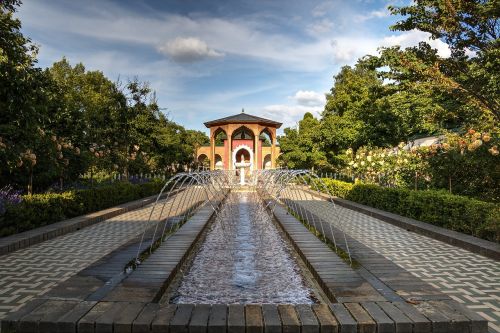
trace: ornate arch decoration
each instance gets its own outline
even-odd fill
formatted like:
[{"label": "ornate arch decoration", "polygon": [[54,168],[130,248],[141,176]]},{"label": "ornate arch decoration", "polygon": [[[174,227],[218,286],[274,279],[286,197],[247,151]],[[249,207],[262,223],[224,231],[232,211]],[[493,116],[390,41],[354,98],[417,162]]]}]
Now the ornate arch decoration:
[{"label": "ornate arch decoration", "polygon": [[238,151],[242,150],[242,149],[247,151],[249,153],[250,157],[250,170],[253,171],[254,167],[253,161],[254,159],[254,155],[252,149],[247,145],[238,145],[233,151],[232,157],[233,165],[233,166],[236,170],[236,158]]},{"label": "ornate arch decoration", "polygon": [[243,125],[233,131],[232,135],[232,139],[235,140],[240,139],[244,139],[253,140],[255,136],[255,134],[252,130],[247,127]]}]

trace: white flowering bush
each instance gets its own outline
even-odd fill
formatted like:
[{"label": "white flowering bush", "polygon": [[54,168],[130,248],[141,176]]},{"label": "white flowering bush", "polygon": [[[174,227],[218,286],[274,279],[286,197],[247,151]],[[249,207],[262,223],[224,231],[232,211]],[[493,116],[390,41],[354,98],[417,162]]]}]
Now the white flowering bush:
[{"label": "white flowering bush", "polygon": [[398,147],[393,149],[383,148],[371,148],[363,147],[359,149],[355,153],[351,150],[346,151],[346,155],[348,159],[347,166],[343,171],[358,180],[368,183],[374,183],[389,186],[408,186],[410,180],[414,178],[423,161],[419,153],[415,150],[407,150],[403,149],[405,143],[401,143]]},{"label": "white flowering bush", "polygon": [[451,193],[471,196],[490,201],[500,201],[500,155],[499,151],[500,141],[497,135],[484,132],[479,132],[472,129],[463,135],[449,134],[439,143],[426,147],[408,149],[403,142],[394,148],[373,148],[363,147],[354,152],[350,150],[346,151],[347,165],[342,171],[359,181],[393,187],[404,187],[416,189],[445,189]]}]

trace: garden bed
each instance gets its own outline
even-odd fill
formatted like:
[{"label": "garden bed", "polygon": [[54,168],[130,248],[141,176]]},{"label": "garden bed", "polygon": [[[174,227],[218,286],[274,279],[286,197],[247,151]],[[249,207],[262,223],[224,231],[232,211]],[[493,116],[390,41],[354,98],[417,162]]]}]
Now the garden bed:
[{"label": "garden bed", "polygon": [[355,202],[417,220],[491,241],[500,243],[500,206],[494,203],[486,202],[463,196],[454,195],[441,191],[430,190],[418,191],[401,188],[389,188],[371,184],[358,183],[354,184],[331,179],[322,179],[332,195]]},{"label": "garden bed", "polygon": [[67,191],[59,194],[55,193],[28,195],[22,197],[22,202],[15,205],[8,205],[5,212],[0,218],[0,238],[54,223],[66,219],[86,214],[108,208],[117,205],[149,196],[159,193],[164,183],[157,180],[142,184],[117,183],[91,189]]}]

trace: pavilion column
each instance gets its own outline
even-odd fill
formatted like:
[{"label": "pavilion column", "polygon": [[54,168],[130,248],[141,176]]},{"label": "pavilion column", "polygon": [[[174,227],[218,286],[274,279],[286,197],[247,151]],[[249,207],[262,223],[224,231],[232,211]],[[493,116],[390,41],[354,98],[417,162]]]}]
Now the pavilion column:
[{"label": "pavilion column", "polygon": [[210,152],[210,170],[214,170],[215,168],[215,137],[213,136],[211,136],[210,143],[211,147]]},{"label": "pavilion column", "polygon": [[275,130],[273,134],[272,132],[271,143],[271,167],[272,169],[276,168],[276,162],[275,164],[276,155],[276,151],[275,153],[276,147],[276,132]]},{"label": "pavilion column", "polygon": [[259,137],[260,136],[256,135],[254,137],[254,170],[256,170],[260,169],[259,165],[258,164],[259,148],[258,145]]},{"label": "pavilion column", "polygon": [[232,166],[232,133],[229,134],[227,133],[226,132],[228,144],[228,159],[227,157],[228,163],[228,170],[232,170],[233,169]]}]

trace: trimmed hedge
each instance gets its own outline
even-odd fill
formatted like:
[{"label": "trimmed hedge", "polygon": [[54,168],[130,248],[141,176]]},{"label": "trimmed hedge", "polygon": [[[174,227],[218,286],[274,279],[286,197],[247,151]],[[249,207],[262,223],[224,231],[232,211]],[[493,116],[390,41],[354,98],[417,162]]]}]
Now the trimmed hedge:
[{"label": "trimmed hedge", "polygon": [[159,193],[164,183],[157,181],[147,183],[134,185],[129,183],[117,183],[91,189],[70,191],[59,194],[37,194],[29,196],[23,196],[23,202],[14,206],[8,206],[4,215],[0,217],[0,237],[6,236],[40,227],[66,219],[86,214]]},{"label": "trimmed hedge", "polygon": [[354,184],[330,179],[322,179],[333,195],[362,204],[438,226],[500,243],[500,208],[498,204],[486,202],[463,196],[453,195],[443,191],[430,190],[418,191],[401,188],[387,188],[376,185],[359,183]]}]

